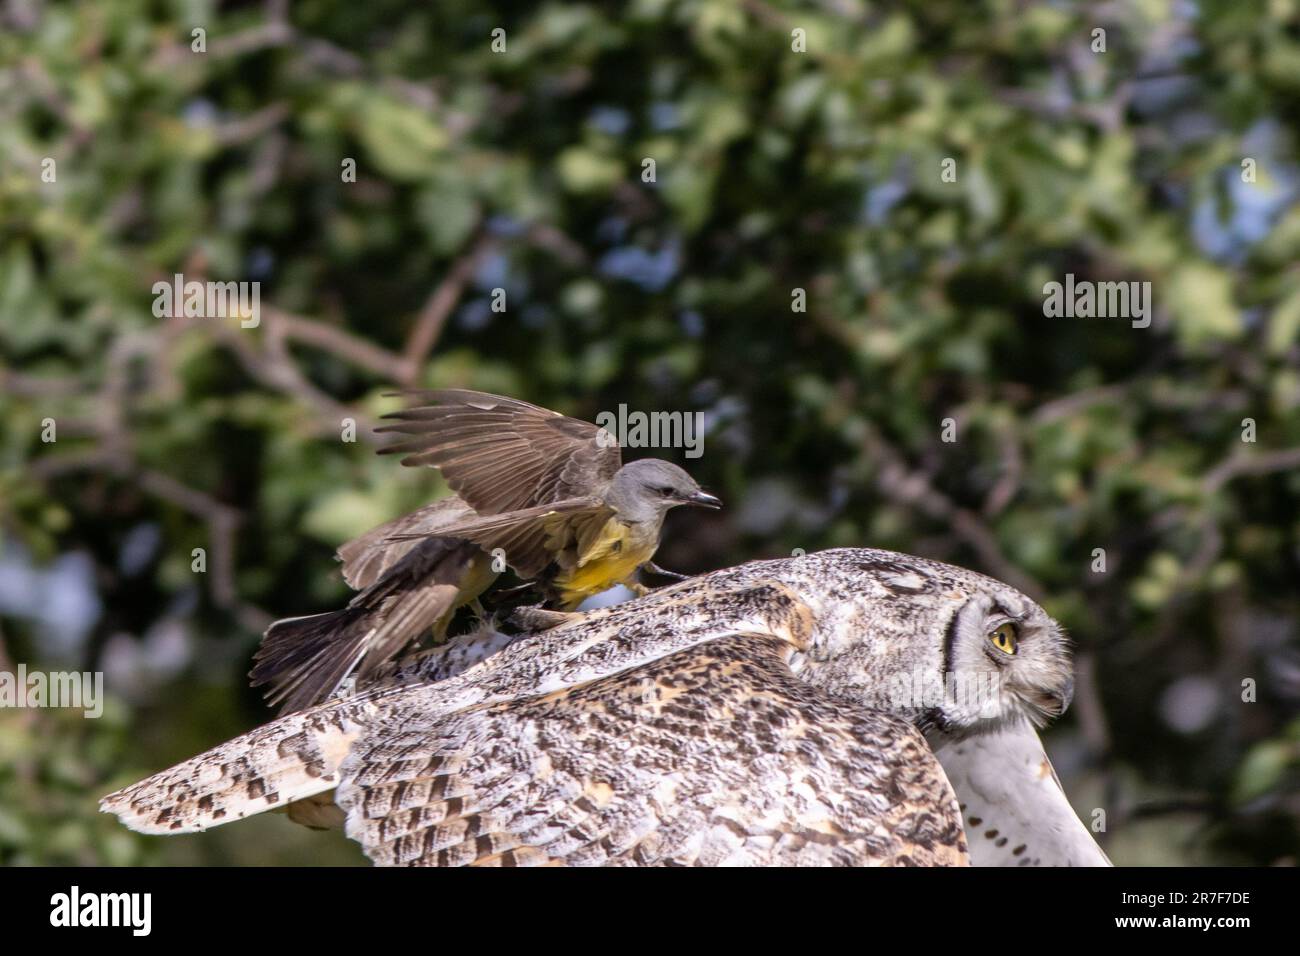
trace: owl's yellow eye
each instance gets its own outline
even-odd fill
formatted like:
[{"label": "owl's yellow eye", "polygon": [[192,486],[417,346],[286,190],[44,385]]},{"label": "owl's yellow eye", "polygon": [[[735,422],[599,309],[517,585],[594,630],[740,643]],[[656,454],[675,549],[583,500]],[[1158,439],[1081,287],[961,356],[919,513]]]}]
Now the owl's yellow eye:
[{"label": "owl's yellow eye", "polygon": [[989,638],[996,648],[1009,655],[1015,655],[1018,649],[1017,628],[1013,622],[1005,622],[989,634]]}]

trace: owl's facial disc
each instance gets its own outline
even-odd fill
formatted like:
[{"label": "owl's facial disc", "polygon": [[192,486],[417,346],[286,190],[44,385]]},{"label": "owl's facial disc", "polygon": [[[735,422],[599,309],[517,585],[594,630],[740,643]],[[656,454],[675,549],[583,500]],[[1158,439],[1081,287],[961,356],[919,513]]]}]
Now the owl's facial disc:
[{"label": "owl's facial disc", "polygon": [[955,614],[945,635],[944,658],[948,695],[938,717],[949,727],[970,728],[982,721],[996,720],[1019,712],[1038,725],[1064,712],[1072,697],[1073,683],[1068,644],[1057,624],[1039,607],[1016,591],[1008,590],[973,595]]}]

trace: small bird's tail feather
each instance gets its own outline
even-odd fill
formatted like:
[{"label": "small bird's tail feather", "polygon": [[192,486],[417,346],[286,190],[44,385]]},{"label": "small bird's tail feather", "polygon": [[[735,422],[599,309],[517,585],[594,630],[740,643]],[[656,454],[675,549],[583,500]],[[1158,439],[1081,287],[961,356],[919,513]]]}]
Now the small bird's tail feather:
[{"label": "small bird's tail feather", "polygon": [[254,657],[255,664],[249,675],[253,687],[269,686],[266,697],[269,704],[281,707],[281,713],[289,713],[306,708],[333,695],[367,650],[373,626],[366,608],[349,607],[338,611],[281,620],[271,625]]}]

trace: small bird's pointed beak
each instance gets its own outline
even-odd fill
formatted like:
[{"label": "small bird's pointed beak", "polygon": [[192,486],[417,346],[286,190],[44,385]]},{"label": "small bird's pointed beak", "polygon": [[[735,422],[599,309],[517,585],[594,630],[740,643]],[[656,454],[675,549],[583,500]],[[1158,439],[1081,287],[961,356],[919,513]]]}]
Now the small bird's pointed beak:
[{"label": "small bird's pointed beak", "polygon": [[722,503],[720,499],[714,496],[701,491],[697,491],[683,500],[683,503],[694,506],[707,508],[715,510],[722,508]]}]

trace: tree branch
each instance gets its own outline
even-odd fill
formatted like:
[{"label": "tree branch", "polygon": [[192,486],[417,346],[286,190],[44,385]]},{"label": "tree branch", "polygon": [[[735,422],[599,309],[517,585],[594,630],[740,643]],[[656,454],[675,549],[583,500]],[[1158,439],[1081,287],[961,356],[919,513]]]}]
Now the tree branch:
[{"label": "tree branch", "polygon": [[428,297],[408,337],[403,350],[401,372],[396,378],[401,385],[411,386],[417,379],[421,368],[441,335],[447,321],[483,258],[496,243],[489,236],[480,236],[469,251],[459,258]]}]

